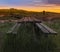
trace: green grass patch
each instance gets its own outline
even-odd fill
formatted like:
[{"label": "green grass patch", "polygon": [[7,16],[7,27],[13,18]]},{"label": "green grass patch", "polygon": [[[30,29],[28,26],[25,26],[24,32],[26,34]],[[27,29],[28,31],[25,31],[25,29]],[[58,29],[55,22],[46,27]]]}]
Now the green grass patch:
[{"label": "green grass patch", "polygon": [[[54,52],[54,48],[56,47],[55,43],[50,39],[52,38],[46,37],[39,32],[37,32],[37,34],[34,28],[33,24],[29,23],[26,24],[22,24],[19,29],[18,32],[18,34],[6,34],[4,44],[2,51],[3,52]],[[39,38],[37,38],[38,35]],[[38,34],[39,33],[39,36]]]},{"label": "green grass patch", "polygon": [[60,52],[60,20],[55,20],[57,21],[49,22],[51,23],[45,22],[46,26],[47,25],[51,28],[57,32],[57,35],[52,37],[52,40],[56,43],[57,47],[55,50],[57,51],[55,52]]},{"label": "green grass patch", "polygon": [[7,22],[5,23],[0,23],[0,32],[8,32],[6,31],[10,30],[10,28],[16,23]]}]

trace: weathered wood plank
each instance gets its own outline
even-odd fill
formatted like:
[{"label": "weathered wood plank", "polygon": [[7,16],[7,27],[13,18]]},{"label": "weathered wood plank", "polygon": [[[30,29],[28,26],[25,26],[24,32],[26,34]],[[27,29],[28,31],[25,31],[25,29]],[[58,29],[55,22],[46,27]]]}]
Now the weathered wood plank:
[{"label": "weathered wood plank", "polygon": [[11,31],[6,32],[8,33],[17,34],[17,32],[21,24],[20,23],[16,23],[10,30]]},{"label": "weathered wood plank", "polygon": [[16,24],[6,33],[10,33],[13,32],[17,25],[17,22]]},{"label": "weathered wood plank", "polygon": [[36,23],[36,24],[43,33],[49,34],[49,30],[48,32],[44,27],[43,29],[43,25],[42,27],[39,23]]},{"label": "weathered wood plank", "polygon": [[43,33],[48,34],[57,34],[57,32],[56,32],[50,28],[46,25],[42,23],[36,23],[37,26],[41,29]]},{"label": "weathered wood plank", "polygon": [[37,23],[41,23],[41,21],[37,19],[29,17],[25,17],[21,19],[20,20],[18,23],[26,23],[24,22],[29,23],[34,23],[32,22]]},{"label": "weathered wood plank", "polygon": [[22,24],[19,23],[16,27],[12,33],[13,34],[17,34],[20,26]]},{"label": "weathered wood plank", "polygon": [[57,34],[57,32],[53,30],[46,25],[42,23],[39,24],[45,27],[43,28],[46,28],[50,33],[54,33]]}]

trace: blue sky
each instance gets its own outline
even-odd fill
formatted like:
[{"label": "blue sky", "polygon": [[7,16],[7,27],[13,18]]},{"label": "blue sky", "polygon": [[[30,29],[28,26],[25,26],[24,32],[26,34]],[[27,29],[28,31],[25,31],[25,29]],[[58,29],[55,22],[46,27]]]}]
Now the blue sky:
[{"label": "blue sky", "polygon": [[45,0],[0,0],[0,5],[1,5],[5,6],[3,5],[12,6],[10,5],[16,6],[14,5],[18,6],[29,5],[39,4],[44,3],[45,3]]},{"label": "blue sky", "polygon": [[27,6],[32,5],[40,5],[45,3],[54,4],[60,4],[60,0],[0,0],[0,6],[25,6],[29,5]]}]

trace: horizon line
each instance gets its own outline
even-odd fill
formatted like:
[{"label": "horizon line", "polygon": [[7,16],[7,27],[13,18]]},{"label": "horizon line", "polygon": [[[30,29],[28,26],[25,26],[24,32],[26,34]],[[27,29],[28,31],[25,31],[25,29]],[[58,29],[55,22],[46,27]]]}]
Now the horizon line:
[{"label": "horizon line", "polygon": [[39,12],[46,11],[51,12],[60,13],[60,6],[48,7],[49,6],[43,7],[44,6],[40,7],[33,7],[35,6],[32,7],[28,6],[30,7],[25,6],[21,6],[11,7],[7,6],[9,7],[3,6],[5,7],[1,6],[0,5],[0,9],[8,9],[12,8],[20,10],[24,10],[28,11]]}]

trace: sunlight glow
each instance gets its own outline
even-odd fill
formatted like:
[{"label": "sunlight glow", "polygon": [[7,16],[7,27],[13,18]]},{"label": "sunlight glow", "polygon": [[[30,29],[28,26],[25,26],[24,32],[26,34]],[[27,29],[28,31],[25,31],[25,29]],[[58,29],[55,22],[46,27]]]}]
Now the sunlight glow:
[{"label": "sunlight glow", "polygon": [[53,6],[49,5],[44,6],[37,7],[33,6],[13,6],[15,7],[11,6],[12,7],[6,6],[0,6],[0,9],[7,9],[12,8],[24,10],[31,11],[40,12],[44,10],[49,12],[53,12],[60,13],[60,6],[56,6],[52,5]]}]

